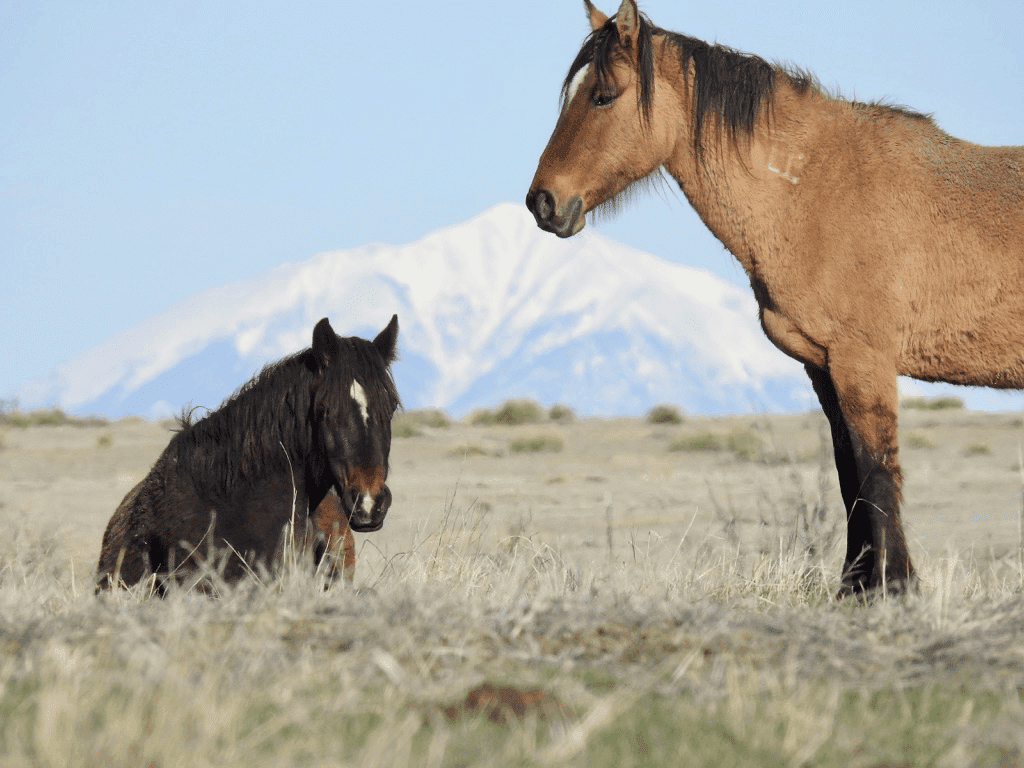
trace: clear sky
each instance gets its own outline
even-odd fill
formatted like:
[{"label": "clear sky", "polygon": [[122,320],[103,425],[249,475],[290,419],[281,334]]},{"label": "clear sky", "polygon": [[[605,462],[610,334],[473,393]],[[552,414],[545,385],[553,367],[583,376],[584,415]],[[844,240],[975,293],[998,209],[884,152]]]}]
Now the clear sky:
[{"label": "clear sky", "polygon": [[[282,262],[303,260],[318,252],[373,242],[405,243],[439,227],[466,220],[501,200],[521,201],[556,117],[559,84],[588,29],[581,0],[413,2],[268,2],[257,0],[59,2],[0,0],[0,398],[116,332],[200,289],[259,274]],[[648,0],[639,4],[657,25],[812,70],[826,86],[861,100],[887,99],[932,114],[946,132],[983,144],[1024,144],[1024,2],[883,1],[838,3],[736,0],[718,3]],[[600,229],[621,241],[745,284],[739,265],[713,240],[679,194],[645,199]],[[603,10],[614,13],[616,0],[598,0]]]}]

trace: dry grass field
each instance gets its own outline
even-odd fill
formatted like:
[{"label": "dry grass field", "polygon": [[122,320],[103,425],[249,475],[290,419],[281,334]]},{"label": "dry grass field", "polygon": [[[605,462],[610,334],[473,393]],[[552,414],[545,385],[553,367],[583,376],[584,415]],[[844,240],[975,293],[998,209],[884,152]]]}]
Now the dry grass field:
[{"label": "dry grass field", "polygon": [[451,424],[431,413],[398,414],[392,456],[393,507],[381,532],[357,536],[359,556],[355,585],[323,591],[317,576],[298,564],[267,585],[243,584],[217,599],[176,591],[160,601],[140,590],[94,597],[93,574],[103,528],[120,499],[147,471],[169,439],[168,425],[129,419],[111,423],[3,417],[0,434],[0,764],[7,766],[599,766],[1016,766],[1024,764],[1024,606],[1019,546],[1024,432],[1020,415],[906,408],[900,413],[908,538],[922,577],[921,592],[908,598],[835,603],[844,527],[823,417],[816,413],[685,419],[680,423],[559,419],[509,427],[483,419]]}]

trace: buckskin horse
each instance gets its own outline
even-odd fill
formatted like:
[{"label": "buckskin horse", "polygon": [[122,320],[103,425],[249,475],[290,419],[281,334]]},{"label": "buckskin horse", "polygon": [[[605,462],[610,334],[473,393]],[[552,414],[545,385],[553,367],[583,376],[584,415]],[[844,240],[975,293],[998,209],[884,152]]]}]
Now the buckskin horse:
[{"label": "buckskin horse", "polygon": [[291,530],[291,542],[301,550],[311,548],[315,566],[328,556],[327,577],[332,581],[340,568],[347,581],[355,568],[351,530],[369,532],[381,529],[392,499],[387,481],[392,416],[401,403],[389,368],[396,355],[398,324],[396,315],[373,341],[336,335],[325,317],[313,328],[312,347],[268,366],[217,409],[193,423],[191,411],[181,417],[181,426],[146,477],[128,493],[112,517],[103,538],[97,576],[97,590],[133,585],[154,574],[156,592],[163,594],[166,579],[198,574],[197,583],[205,578],[201,565],[217,568],[227,583],[260,570],[272,571],[280,565]]},{"label": "buckskin horse", "polygon": [[677,183],[702,220],[743,266],[754,292],[764,333],[780,350],[803,364],[830,424],[841,491],[848,519],[847,546],[839,596],[883,588],[901,592],[916,583],[900,517],[902,478],[897,449],[898,377],[1002,388],[1024,388],[1024,148],[978,146],[943,133],[929,117],[898,107],[848,101],[826,94],[810,74],[653,26],[632,0],[624,0],[612,19],[584,0],[592,29],[563,81],[560,117],[541,158],[525,202],[541,228],[567,238],[583,229],[586,215],[663,168]]}]

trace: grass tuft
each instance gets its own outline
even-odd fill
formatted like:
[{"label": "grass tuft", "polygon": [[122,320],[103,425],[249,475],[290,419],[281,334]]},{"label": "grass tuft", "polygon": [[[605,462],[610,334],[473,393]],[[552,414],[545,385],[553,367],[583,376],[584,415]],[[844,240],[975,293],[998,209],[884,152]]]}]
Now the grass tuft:
[{"label": "grass tuft", "polygon": [[61,409],[56,408],[26,412],[17,411],[0,414],[0,422],[18,428],[26,428],[36,426],[57,426],[69,423],[69,419]]},{"label": "grass tuft", "polygon": [[477,445],[467,444],[457,446],[451,449],[447,455],[454,458],[464,458],[472,456],[495,456],[495,453]]},{"label": "grass tuft", "polygon": [[93,417],[69,417],[61,408],[52,408],[26,412],[20,411],[14,411],[0,412],[0,424],[18,428],[26,428],[38,426],[58,426],[67,425],[79,427],[90,427],[105,426],[109,424],[109,420]]},{"label": "grass tuft", "polygon": [[549,420],[564,424],[573,423],[576,419],[576,415],[574,411],[566,405],[560,404],[555,404],[549,409],[548,414]]},{"label": "grass tuft", "polygon": [[737,427],[730,431],[726,438],[726,447],[738,458],[745,461],[749,461],[759,457],[762,453],[763,441],[753,430]]},{"label": "grass tuft", "polygon": [[914,449],[934,449],[936,445],[933,439],[929,436],[921,432],[908,432],[904,438],[904,442],[907,447]]},{"label": "grass tuft", "polygon": [[989,444],[980,441],[976,441],[966,445],[963,451],[964,456],[970,457],[979,456],[987,456],[992,454],[992,450]]},{"label": "grass tuft", "polygon": [[563,450],[564,445],[563,441],[560,437],[553,435],[534,435],[513,440],[509,442],[508,446],[511,453],[559,452]]},{"label": "grass tuft", "polygon": [[395,412],[392,422],[392,436],[396,438],[415,437],[423,434],[422,427],[434,429],[451,427],[452,421],[445,412],[438,409],[429,408],[406,411]]},{"label": "grass tuft", "polygon": [[737,458],[746,461],[762,457],[763,453],[763,441],[753,430],[737,427],[732,430],[724,436],[711,431],[704,431],[682,436],[670,443],[668,450],[673,451],[702,452],[715,452],[725,450],[731,451]]},{"label": "grass tuft", "polygon": [[697,433],[683,436],[673,441],[669,446],[669,451],[707,451],[711,452],[723,450],[724,446],[724,442],[720,436],[710,431],[705,431]]},{"label": "grass tuft", "polygon": [[666,404],[662,404],[653,407],[647,414],[645,418],[648,423],[655,424],[682,424],[685,419],[680,409],[675,406]]},{"label": "grass tuft", "polygon": [[507,401],[495,411],[480,409],[470,414],[470,423],[474,425],[492,425],[515,426],[533,423],[540,421],[544,414],[543,410],[539,404],[531,400],[522,399]]},{"label": "grass tuft", "polygon": [[961,398],[953,396],[942,396],[933,398],[919,397],[909,397],[903,398],[901,404],[905,409],[918,410],[939,410],[964,409],[964,402]]}]

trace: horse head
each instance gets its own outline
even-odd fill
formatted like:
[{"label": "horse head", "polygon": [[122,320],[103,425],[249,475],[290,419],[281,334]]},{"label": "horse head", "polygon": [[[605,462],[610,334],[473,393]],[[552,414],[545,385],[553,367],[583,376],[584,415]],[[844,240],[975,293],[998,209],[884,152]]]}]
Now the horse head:
[{"label": "horse head", "polygon": [[352,530],[369,533],[381,528],[391,502],[391,493],[386,484],[391,440],[391,420],[400,403],[389,368],[396,356],[398,322],[396,314],[372,342],[353,337],[343,338],[336,335],[325,317],[317,324],[313,333],[312,358],[324,373],[313,408],[314,452],[321,457],[318,474],[336,489]]},{"label": "horse head", "polygon": [[652,36],[653,26],[638,11],[635,0],[623,0],[617,13],[611,19],[585,0],[592,32],[571,66],[562,88],[562,106],[559,119],[541,158],[525,202],[540,228],[566,238],[576,234],[585,227],[585,215],[601,205],[614,209],[621,193],[629,194],[633,185],[648,178],[664,164],[672,152],[676,133],[672,126],[680,117],[671,106],[667,87],[655,90],[654,79],[660,76],[660,41]]}]

